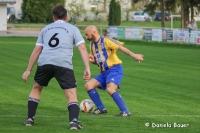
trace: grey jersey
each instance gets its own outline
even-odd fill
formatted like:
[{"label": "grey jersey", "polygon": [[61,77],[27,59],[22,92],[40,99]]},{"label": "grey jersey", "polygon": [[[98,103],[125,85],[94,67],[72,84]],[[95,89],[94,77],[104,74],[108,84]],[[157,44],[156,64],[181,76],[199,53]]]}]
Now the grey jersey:
[{"label": "grey jersey", "polygon": [[39,57],[38,62],[38,66],[42,66],[46,64],[49,64],[63,67],[71,69],[73,69],[72,61],[73,51],[73,47],[76,46],[77,46],[82,43],[85,43],[83,38],[78,28],[70,24],[60,20],[58,20],[53,23],[50,24],[43,28],[39,35],[37,40],[36,45],[43,46],[43,49]]}]

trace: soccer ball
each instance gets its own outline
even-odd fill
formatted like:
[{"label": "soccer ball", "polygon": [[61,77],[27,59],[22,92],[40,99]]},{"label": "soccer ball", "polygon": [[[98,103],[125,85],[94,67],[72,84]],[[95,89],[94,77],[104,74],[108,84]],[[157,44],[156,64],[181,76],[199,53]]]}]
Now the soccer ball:
[{"label": "soccer ball", "polygon": [[93,111],[93,110],[95,107],[95,105],[92,100],[88,99],[85,99],[81,101],[80,106],[80,110],[83,112],[88,113],[92,111]]}]

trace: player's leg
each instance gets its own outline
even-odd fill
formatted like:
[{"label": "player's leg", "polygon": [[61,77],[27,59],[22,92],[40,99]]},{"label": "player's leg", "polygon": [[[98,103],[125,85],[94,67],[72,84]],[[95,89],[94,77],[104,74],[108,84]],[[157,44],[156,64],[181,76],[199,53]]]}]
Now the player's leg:
[{"label": "player's leg", "polygon": [[123,77],[123,70],[121,65],[116,65],[109,69],[106,75],[106,84],[107,82],[106,89],[107,91],[111,96],[119,108],[121,112],[119,116],[122,116],[123,113],[123,116],[129,116],[130,114],[130,112],[129,112],[125,103],[121,95],[117,92],[117,88],[121,87],[120,86],[120,83]]},{"label": "player's leg", "polygon": [[39,86],[35,81],[34,84],[30,93],[28,100],[28,115],[26,120],[24,124],[26,125],[24,126],[32,126],[34,124],[34,120],[36,112],[36,108],[37,109],[40,98],[40,95],[43,87]]},{"label": "player's leg", "polygon": [[129,112],[125,103],[121,95],[116,91],[118,87],[118,86],[117,84],[112,82],[108,82],[107,85],[107,89],[106,89],[107,91],[113,99],[117,105],[121,112],[118,116],[130,116],[130,112]]},{"label": "player's leg", "polygon": [[78,119],[79,113],[80,111],[78,102],[77,98],[76,89],[76,82],[73,70],[61,67],[54,66],[56,67],[54,69],[56,70],[55,77],[58,82],[63,90],[66,98],[68,102],[67,109],[68,107],[69,115],[70,129],[74,130],[78,129],[82,129],[83,127],[79,124]]},{"label": "player's leg", "polygon": [[35,116],[36,112],[40,99],[41,92],[43,88],[42,86],[47,86],[49,81],[51,80],[52,76],[51,70],[51,66],[49,65],[47,66],[38,66],[34,78],[35,81],[29,96],[28,101],[28,115],[26,121],[24,123],[25,126],[32,126],[34,123]]},{"label": "player's leg", "polygon": [[88,94],[91,99],[95,104],[97,108],[94,112],[90,112],[93,114],[103,114],[107,113],[107,111],[101,100],[99,95],[96,89],[94,88],[101,87],[102,87],[103,83],[104,82],[105,82],[101,75],[99,75],[92,79],[87,82],[86,81],[85,88]]},{"label": "player's leg", "polygon": [[64,91],[66,98],[68,102],[68,106],[67,106],[69,113],[70,129],[73,130],[81,129],[84,127],[78,122],[78,118],[80,110],[79,107],[77,98],[76,89],[77,88],[67,88],[69,89],[64,89]]}]

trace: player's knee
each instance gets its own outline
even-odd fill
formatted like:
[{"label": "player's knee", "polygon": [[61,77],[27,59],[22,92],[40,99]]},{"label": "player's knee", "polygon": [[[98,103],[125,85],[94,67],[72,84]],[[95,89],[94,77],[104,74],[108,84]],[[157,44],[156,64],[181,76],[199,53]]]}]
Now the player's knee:
[{"label": "player's knee", "polygon": [[84,86],[84,87],[86,90],[87,91],[91,90],[92,89],[93,89],[89,83],[87,81]]},{"label": "player's knee", "polygon": [[114,88],[107,88],[106,90],[109,94],[110,95],[114,94],[116,91]]},{"label": "player's knee", "polygon": [[43,87],[36,83],[33,85],[33,90],[36,90],[40,92],[42,91]]}]

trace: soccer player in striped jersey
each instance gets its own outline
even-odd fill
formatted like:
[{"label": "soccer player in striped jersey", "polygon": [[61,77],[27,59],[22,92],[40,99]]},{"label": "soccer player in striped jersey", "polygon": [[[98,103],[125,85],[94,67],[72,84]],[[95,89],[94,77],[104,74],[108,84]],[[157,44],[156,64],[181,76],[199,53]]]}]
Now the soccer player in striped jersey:
[{"label": "soccer player in striped jersey", "polygon": [[121,111],[117,116],[124,116],[122,117],[130,116],[131,114],[128,109],[122,97],[117,91],[118,88],[120,88],[120,83],[123,77],[123,73],[122,62],[118,57],[116,53],[117,49],[118,50],[128,55],[134,59],[138,62],[142,61],[143,59],[143,55],[141,54],[136,54],[132,52],[123,46],[120,42],[108,37],[100,36],[97,29],[94,25],[89,25],[85,30],[86,39],[90,41],[90,50],[89,59],[93,64],[97,64],[99,68],[100,72],[100,74],[92,79],[91,79],[85,84],[85,88],[88,93],[89,96],[93,101],[97,107],[92,114],[106,114],[107,112],[106,108],[102,102],[98,93],[96,89],[97,88],[104,90],[106,90],[110,95]]},{"label": "soccer player in striped jersey", "polygon": [[22,79],[26,82],[36,61],[38,60],[38,64],[36,72],[34,78],[34,83],[28,99],[28,114],[27,118],[25,122],[25,126],[33,126],[37,107],[40,100],[41,91],[43,90],[43,87],[47,86],[50,80],[55,77],[63,91],[65,95],[68,102],[69,119],[70,125],[70,129],[82,129],[83,127],[79,124],[78,119],[80,109],[79,108],[76,91],[77,86],[74,74],[72,61],[73,51],[73,47],[76,46],[80,53],[85,66],[85,70],[83,76],[85,81],[89,80],[90,76],[90,69],[87,49],[86,49],[84,40],[78,28],[68,23],[66,23],[67,19],[67,11],[62,5],[58,4],[52,8],[54,22],[48,25],[42,29],[39,35],[37,40],[36,45],[29,60],[28,66],[26,70],[22,75]]}]

